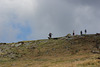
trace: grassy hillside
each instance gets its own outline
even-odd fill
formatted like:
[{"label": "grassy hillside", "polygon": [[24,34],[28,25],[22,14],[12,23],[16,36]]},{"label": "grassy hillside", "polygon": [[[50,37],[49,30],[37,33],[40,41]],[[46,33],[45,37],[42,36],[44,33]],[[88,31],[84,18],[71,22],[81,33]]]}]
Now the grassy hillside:
[{"label": "grassy hillside", "polygon": [[96,36],[98,35],[86,35],[82,36],[76,35],[78,36],[69,36],[57,38],[53,38],[49,40],[48,39],[32,41],[23,41],[16,43],[0,43],[0,67],[100,67],[100,35]]}]

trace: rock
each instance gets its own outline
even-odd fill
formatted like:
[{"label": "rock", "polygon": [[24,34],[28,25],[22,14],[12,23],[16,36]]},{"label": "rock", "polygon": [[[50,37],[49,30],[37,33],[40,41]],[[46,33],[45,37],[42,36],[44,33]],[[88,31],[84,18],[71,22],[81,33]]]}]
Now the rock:
[{"label": "rock", "polygon": [[15,44],[12,44],[11,47],[15,47]]},{"label": "rock", "polygon": [[18,47],[22,45],[22,43],[19,43],[14,45],[16,46],[14,47]]},{"label": "rock", "polygon": [[92,50],[94,51],[90,51],[93,53],[100,54],[100,51],[98,51]]},{"label": "rock", "polygon": [[18,44],[24,44],[24,42],[18,42]]}]

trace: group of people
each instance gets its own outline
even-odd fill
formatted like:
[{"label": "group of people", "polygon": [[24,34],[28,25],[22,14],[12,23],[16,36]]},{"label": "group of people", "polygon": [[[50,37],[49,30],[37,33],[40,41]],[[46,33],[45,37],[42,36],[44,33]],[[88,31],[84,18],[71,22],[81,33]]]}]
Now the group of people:
[{"label": "group of people", "polygon": [[[80,31],[80,35],[83,35],[83,33],[84,32]],[[84,31],[86,35],[87,31],[87,30],[85,29]],[[74,29],[73,31],[73,37],[75,34]]]},{"label": "group of people", "polygon": [[[51,33],[49,33],[49,35],[48,39],[51,39],[53,34]],[[80,33],[81,37],[83,34],[83,32],[81,30]],[[84,31],[86,35],[87,31],[87,30],[85,29]],[[74,29],[73,31],[73,37],[75,34]]]}]

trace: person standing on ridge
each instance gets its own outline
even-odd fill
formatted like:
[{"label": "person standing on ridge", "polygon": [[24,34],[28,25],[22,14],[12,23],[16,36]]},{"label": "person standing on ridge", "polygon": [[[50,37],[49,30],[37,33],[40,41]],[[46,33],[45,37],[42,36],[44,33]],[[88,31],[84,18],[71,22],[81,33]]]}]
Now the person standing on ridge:
[{"label": "person standing on ridge", "polygon": [[51,39],[52,37],[52,33],[49,33],[49,35],[48,39]]},{"label": "person standing on ridge", "polygon": [[80,31],[81,37],[82,35],[82,31]]},{"label": "person standing on ridge", "polygon": [[85,33],[86,35],[87,31],[85,28]]},{"label": "person standing on ridge", "polygon": [[75,34],[74,29],[73,31],[73,37]]}]

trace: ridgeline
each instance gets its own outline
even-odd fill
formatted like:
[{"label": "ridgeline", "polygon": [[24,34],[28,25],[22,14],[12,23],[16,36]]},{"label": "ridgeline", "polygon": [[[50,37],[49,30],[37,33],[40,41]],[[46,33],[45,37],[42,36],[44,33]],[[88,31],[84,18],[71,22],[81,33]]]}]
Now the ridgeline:
[{"label": "ridgeline", "polygon": [[0,43],[0,67],[99,67],[100,65],[100,35],[98,34],[94,34],[90,35],[82,35],[84,36],[76,35],[74,36],[68,35],[64,37],[55,38],[39,40],[31,41],[23,41],[15,43]]}]

